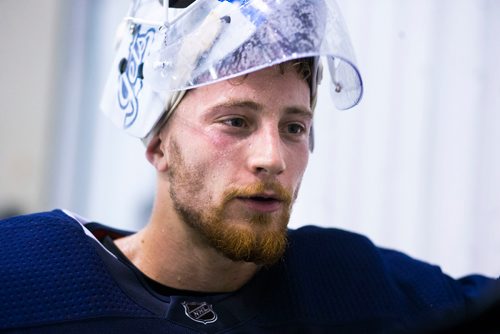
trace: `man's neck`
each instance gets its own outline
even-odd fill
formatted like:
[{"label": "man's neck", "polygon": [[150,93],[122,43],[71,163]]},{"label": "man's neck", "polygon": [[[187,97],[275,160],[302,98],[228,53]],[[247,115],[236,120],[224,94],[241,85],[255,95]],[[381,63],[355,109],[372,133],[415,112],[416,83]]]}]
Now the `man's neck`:
[{"label": "man's neck", "polygon": [[186,224],[179,219],[177,215],[160,209],[156,204],[151,219],[148,225],[140,231],[130,236],[115,240],[116,244],[119,248],[139,270],[149,277],[162,284],[178,289],[205,292],[230,292],[239,289],[253,277],[260,267],[255,264],[246,262],[235,262],[225,257],[205,242],[205,240]]}]

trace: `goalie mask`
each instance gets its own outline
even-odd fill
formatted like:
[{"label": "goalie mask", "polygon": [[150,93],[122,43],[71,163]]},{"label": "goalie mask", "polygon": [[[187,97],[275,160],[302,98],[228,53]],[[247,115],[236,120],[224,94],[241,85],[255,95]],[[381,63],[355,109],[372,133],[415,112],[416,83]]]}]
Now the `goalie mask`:
[{"label": "goalie mask", "polygon": [[[196,0],[174,18],[168,8],[168,0],[164,4],[157,0],[139,0],[133,2],[128,15],[123,22],[124,27],[112,69],[107,82],[101,105],[103,112],[117,125],[130,134],[139,138],[146,138],[159,123],[163,123],[181,100],[187,90],[239,76],[294,59],[309,58],[313,60],[312,76],[309,80],[311,91],[311,105],[315,104],[317,86],[321,77],[321,66],[320,57],[325,56],[331,84],[331,96],[337,109],[349,109],[358,103],[362,95],[362,80],[355,63],[354,55],[341,14],[334,0]],[[177,5],[191,1],[172,1],[173,6]]]}]

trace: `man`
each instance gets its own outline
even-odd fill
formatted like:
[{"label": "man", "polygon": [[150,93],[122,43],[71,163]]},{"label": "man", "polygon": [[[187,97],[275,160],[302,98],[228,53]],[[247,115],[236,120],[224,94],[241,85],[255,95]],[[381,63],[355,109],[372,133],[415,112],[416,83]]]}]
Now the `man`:
[{"label": "man", "polygon": [[158,11],[158,1],[135,2],[128,22],[129,34],[123,38],[103,102],[104,111],[126,131],[144,139],[147,157],[157,172],[157,192],[151,217],[145,228],[135,233],[115,230],[62,210],[7,219],[0,224],[0,281],[0,329],[16,332],[214,333],[219,332],[260,333],[375,333],[409,329],[436,316],[462,312],[492,281],[475,275],[456,282],[435,267],[419,262],[400,253],[376,248],[367,238],[344,231],[311,227],[287,231],[287,224],[313,145],[312,125],[317,85],[322,73],[318,57],[326,54],[338,106],[345,109],[357,103],[361,95],[361,82],[342,31],[338,10],[331,0],[241,1],[198,0],[178,20],[151,28],[146,25]]}]

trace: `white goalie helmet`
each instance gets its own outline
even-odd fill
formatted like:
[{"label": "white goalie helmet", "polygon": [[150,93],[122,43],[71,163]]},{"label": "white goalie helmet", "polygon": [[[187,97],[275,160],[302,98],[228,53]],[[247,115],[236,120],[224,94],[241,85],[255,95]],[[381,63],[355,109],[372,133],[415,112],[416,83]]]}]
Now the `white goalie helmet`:
[{"label": "white goalie helmet", "polygon": [[188,90],[249,73],[274,65],[296,59],[307,58],[312,60],[312,75],[309,80],[312,108],[316,100],[317,86],[321,78],[322,68],[320,58],[325,57],[331,82],[331,96],[336,107],[342,110],[356,106],[364,92],[361,77],[356,65],[354,54],[340,11],[334,0],[187,0],[171,1],[171,5],[189,5],[173,18],[167,1],[151,0],[137,0],[132,3],[128,15],[123,22],[125,28],[122,32],[114,62],[109,76],[101,103],[101,109],[115,124],[133,136],[147,140],[158,126],[164,123]]}]

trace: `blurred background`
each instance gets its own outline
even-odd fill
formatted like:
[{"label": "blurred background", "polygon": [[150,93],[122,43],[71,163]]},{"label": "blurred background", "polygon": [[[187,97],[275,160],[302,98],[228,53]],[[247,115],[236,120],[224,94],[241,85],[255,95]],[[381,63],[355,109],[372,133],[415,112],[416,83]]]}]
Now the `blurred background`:
[{"label": "blurred background", "polygon": [[[445,272],[455,276],[478,272],[493,276],[500,276],[500,59],[500,0],[338,0],[349,29],[365,85],[365,95],[360,105],[349,111],[335,111],[325,86],[321,88],[315,123],[316,144],[291,221],[291,227],[313,224],[347,229],[368,235],[377,245],[401,250],[412,256],[441,266]],[[0,87],[0,216],[59,208],[65,208],[93,220],[124,229],[137,230],[147,221],[154,193],[154,170],[146,161],[142,144],[114,127],[99,111],[99,100],[112,62],[115,30],[128,7],[128,0],[23,0],[1,0]]]}]

